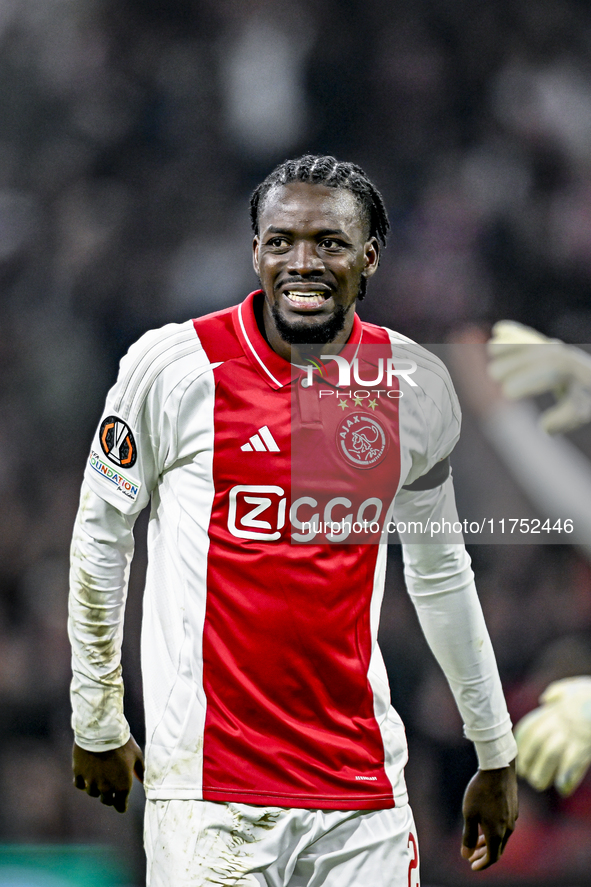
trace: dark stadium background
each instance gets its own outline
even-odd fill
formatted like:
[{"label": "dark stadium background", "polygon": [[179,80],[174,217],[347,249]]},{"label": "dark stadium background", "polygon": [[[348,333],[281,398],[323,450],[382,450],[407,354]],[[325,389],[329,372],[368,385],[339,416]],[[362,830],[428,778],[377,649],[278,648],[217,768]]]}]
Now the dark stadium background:
[{"label": "dark stadium background", "polygon": [[[591,6],[574,0],[412,0],[40,0],[4,0],[0,5],[0,803],[0,884],[109,885],[142,883],[141,790],[134,790],[130,813],[122,817],[72,788],[70,775],[69,652],[65,628],[68,546],[84,461],[105,394],[125,350],[145,329],[233,304],[257,284],[250,266],[249,193],[276,162],[309,150],[359,162],[382,189],[392,221],[391,241],[362,310],[363,318],[392,326],[425,344],[454,340],[472,323],[484,329],[501,316],[516,319],[571,342],[591,342]],[[423,884],[442,887],[478,883],[591,885],[591,780],[568,800],[522,788],[520,822],[501,865],[473,877],[459,858],[461,793],[475,763],[444,682],[426,649],[402,586],[399,553],[393,546],[382,633],[394,701],[407,724],[411,753],[408,781],[421,841]],[[473,546],[472,550],[482,598],[514,719],[532,707],[540,691],[551,678],[591,671],[591,567],[571,546]],[[127,711],[137,740],[144,740],[138,652],[145,521],[142,517],[131,583],[124,656]],[[483,452],[486,468],[465,472],[462,502],[483,494],[478,483],[510,485],[499,461],[488,453],[468,409],[462,456]]]}]

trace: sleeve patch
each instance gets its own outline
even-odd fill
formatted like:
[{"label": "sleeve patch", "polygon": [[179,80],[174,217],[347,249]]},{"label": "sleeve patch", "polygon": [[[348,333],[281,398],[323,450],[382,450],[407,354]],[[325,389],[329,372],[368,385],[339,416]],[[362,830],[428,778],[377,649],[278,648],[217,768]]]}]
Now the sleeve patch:
[{"label": "sleeve patch", "polygon": [[141,482],[137,481],[133,481],[128,478],[119,470],[108,464],[93,450],[90,454],[89,461],[89,466],[107,482],[113,485],[116,490],[124,496],[132,501],[137,499],[141,486]]},{"label": "sleeve patch", "polygon": [[102,449],[108,460],[119,467],[130,468],[135,464],[137,457],[137,450],[134,437],[127,423],[115,416],[108,416],[102,422],[99,431],[99,438]]}]

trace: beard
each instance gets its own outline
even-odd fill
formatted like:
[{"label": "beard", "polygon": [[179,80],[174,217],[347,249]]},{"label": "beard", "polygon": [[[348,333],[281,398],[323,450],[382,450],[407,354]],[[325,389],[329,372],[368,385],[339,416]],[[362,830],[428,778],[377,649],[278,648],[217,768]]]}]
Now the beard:
[{"label": "beard", "polygon": [[318,344],[328,344],[344,329],[346,318],[346,311],[342,305],[338,305],[330,318],[315,324],[309,324],[304,321],[287,322],[281,314],[277,303],[273,303],[271,310],[276,328],[284,342],[291,345]]}]

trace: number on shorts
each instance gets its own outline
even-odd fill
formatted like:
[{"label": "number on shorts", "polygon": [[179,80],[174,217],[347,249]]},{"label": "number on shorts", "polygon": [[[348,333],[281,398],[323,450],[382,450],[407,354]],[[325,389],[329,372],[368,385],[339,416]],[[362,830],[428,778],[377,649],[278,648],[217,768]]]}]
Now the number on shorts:
[{"label": "number on shorts", "polygon": [[413,856],[409,863],[408,878],[408,887],[420,887],[418,849],[415,836],[410,832],[409,834],[408,847],[412,849]]}]

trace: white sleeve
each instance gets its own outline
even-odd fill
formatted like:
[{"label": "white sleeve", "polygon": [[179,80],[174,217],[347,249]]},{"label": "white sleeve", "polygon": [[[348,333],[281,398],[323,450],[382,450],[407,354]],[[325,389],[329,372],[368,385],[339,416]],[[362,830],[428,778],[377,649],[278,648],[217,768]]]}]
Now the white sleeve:
[{"label": "white sleeve", "polygon": [[[436,542],[427,537],[424,542],[417,542],[417,535],[414,531],[410,536],[400,533],[403,550],[406,585],[428,643],[446,677],[463,720],[465,736],[474,742],[480,769],[492,769],[507,766],[516,756],[516,747],[492,646],[478,598],[468,555],[462,543]],[[452,482],[450,477],[441,487],[417,493],[402,490],[396,498],[394,515],[397,522],[421,521],[425,525],[436,517],[458,521]]]},{"label": "white sleeve", "polygon": [[104,412],[93,439],[74,529],[71,552],[69,633],[73,652],[73,678],[71,688],[74,731],[78,745],[90,751],[108,750],[124,744],[129,737],[129,728],[123,714],[123,684],[121,674],[121,647],[128,575],[134,547],[133,526],[138,515],[148,502],[162,475],[176,460],[178,405],[173,392],[181,398],[185,383],[207,372],[209,363],[189,320],[186,324],[171,324],[143,335],[122,359],[117,381],[108,394]]},{"label": "white sleeve", "polygon": [[143,335],[122,359],[117,380],[107,395],[105,409],[94,436],[85,472],[79,508],[75,523],[71,549],[69,616],[68,628],[72,650],[73,677],[71,686],[72,722],[77,744],[91,752],[120,747],[131,735],[123,713],[123,684],[121,672],[121,648],[128,575],[134,547],[133,526],[138,515],[148,502],[162,467],[162,454],[170,449],[171,432],[169,418],[164,408],[161,386],[154,384],[161,376],[159,358],[168,341],[166,328]]},{"label": "white sleeve", "polygon": [[134,549],[133,526],[136,516],[127,516],[99,496],[84,482],[72,540],[68,631],[72,648],[73,676],[71,686],[72,724],[77,744],[88,751],[103,751],[122,746],[131,734],[123,712],[123,683],[121,673],[121,647],[129,568]]},{"label": "white sleeve", "polygon": [[94,491],[118,510],[129,515],[139,513],[148,503],[161,475],[176,459],[177,415],[171,394],[189,376],[206,372],[209,364],[190,321],[184,324],[171,324],[145,334],[133,345],[122,359],[118,379],[107,395],[104,412],[93,439],[84,478]]},{"label": "white sleeve", "polygon": [[400,412],[401,486],[406,486],[414,483],[427,474],[452,451],[460,435],[461,413],[459,402],[447,368],[435,354],[392,331],[388,331],[391,339],[393,359],[396,366],[403,366],[411,362],[415,369],[401,380],[399,406]]}]

